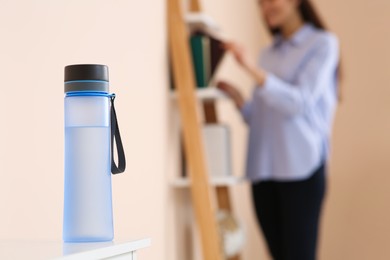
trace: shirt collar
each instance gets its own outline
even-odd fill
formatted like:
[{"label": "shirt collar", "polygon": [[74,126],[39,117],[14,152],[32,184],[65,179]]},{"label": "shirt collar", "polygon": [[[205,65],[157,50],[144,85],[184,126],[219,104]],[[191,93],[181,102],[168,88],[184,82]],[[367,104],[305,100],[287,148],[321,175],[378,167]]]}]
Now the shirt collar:
[{"label": "shirt collar", "polygon": [[313,29],[313,25],[306,23],[293,35],[288,39],[284,39],[281,34],[279,34],[275,35],[274,39],[273,46],[276,47],[283,43],[283,42],[287,42],[292,44],[296,46],[299,45],[305,41],[312,31]]}]

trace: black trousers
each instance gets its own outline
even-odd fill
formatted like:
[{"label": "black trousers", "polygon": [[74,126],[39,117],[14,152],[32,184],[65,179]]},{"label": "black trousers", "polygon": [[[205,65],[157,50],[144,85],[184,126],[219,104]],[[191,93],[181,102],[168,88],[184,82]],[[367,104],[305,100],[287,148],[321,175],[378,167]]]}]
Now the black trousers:
[{"label": "black trousers", "polygon": [[270,252],[274,260],[312,260],[316,259],[316,253],[319,221],[323,201],[325,193],[326,185],[325,174],[326,168],[324,164],[315,171],[309,179],[301,181],[288,181],[284,182],[274,181],[266,181],[253,184],[252,189],[252,193],[257,217],[267,243]]}]

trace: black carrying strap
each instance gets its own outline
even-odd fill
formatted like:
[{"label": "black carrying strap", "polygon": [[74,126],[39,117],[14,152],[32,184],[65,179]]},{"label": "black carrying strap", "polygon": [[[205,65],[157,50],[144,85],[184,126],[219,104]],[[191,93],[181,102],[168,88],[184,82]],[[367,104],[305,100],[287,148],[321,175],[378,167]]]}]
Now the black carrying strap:
[{"label": "black carrying strap", "polygon": [[[114,93],[111,97],[111,170],[112,174],[116,174],[123,173],[125,170],[126,166],[126,162],[125,155],[121,138],[118,124],[114,103],[115,97]],[[118,160],[118,166],[115,162],[114,157],[114,140],[116,143],[117,152]]]}]

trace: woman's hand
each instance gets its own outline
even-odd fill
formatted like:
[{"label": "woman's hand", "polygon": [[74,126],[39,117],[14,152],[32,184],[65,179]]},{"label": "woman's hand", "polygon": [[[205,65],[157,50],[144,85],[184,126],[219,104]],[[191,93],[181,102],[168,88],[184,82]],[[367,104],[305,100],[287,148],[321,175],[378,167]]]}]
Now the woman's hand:
[{"label": "woman's hand", "polygon": [[236,43],[232,42],[226,42],[223,46],[226,50],[232,53],[236,60],[256,81],[259,87],[263,86],[266,80],[266,72],[260,68],[257,67],[251,60],[248,56],[244,48],[240,45]]},{"label": "woman's hand", "polygon": [[229,83],[222,81],[221,81],[217,83],[217,88],[221,90],[233,100],[238,109],[241,109],[245,102],[245,101],[241,93],[237,88],[233,86]]},{"label": "woman's hand", "polygon": [[252,65],[245,50],[245,48],[237,43],[233,42],[227,42],[222,46],[229,52],[231,52],[236,60],[243,68],[248,69],[251,67],[252,67]]}]

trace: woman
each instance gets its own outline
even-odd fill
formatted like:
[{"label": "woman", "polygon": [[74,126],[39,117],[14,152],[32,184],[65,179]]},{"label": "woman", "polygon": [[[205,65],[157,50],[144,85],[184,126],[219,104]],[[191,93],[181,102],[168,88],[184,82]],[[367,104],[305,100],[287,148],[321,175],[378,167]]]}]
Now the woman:
[{"label": "woman", "polygon": [[339,58],[338,41],[332,34],[326,31],[310,0],[259,0],[260,5],[265,22],[273,36],[273,43],[263,51],[258,66],[252,63],[240,46],[234,43],[227,43],[225,48],[233,54],[238,62],[252,77],[257,82],[251,100],[246,103],[238,90],[227,82],[219,82],[218,87],[231,97],[241,112],[250,129],[247,165],[247,176],[252,182],[252,192],[256,213],[270,252],[274,259],[312,260],[316,258],[317,239],[320,213],[325,191],[325,178],[333,116],[337,102],[337,91]]}]

